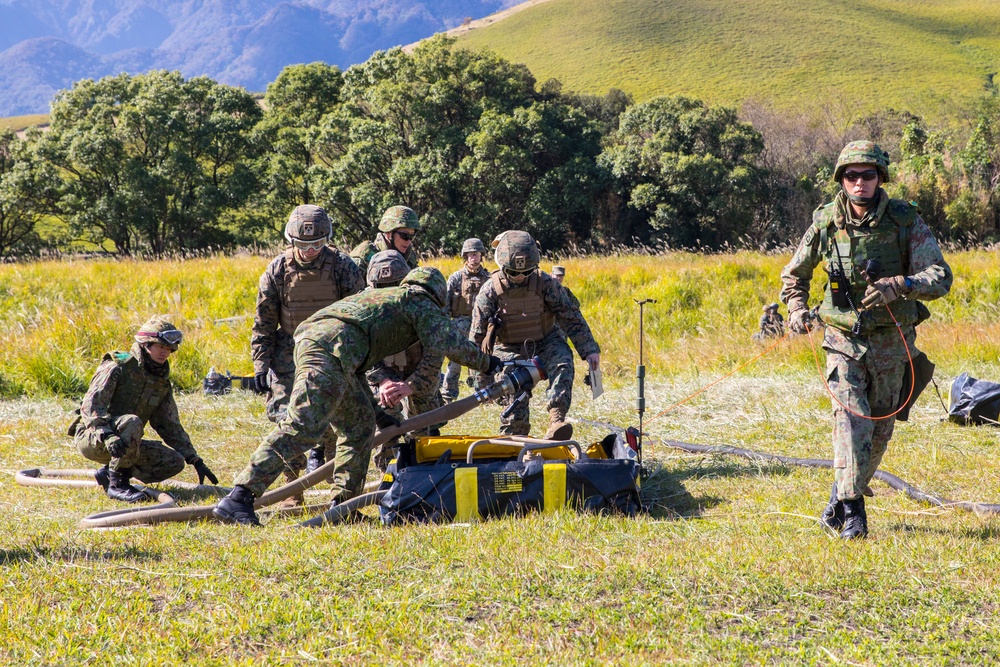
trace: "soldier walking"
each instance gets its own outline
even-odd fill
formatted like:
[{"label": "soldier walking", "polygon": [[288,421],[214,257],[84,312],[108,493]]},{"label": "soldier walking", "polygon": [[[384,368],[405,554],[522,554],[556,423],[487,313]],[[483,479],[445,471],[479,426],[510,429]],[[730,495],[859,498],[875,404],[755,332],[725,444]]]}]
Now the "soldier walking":
[{"label": "soldier walking", "polygon": [[829,277],[819,315],[826,327],[823,346],[827,353],[827,382],[833,397],[833,439],[835,480],[828,504],[821,515],[821,522],[845,539],[865,538],[869,531],[864,497],[874,495],[869,485],[886,450],[894,429],[894,412],[907,397],[900,395],[909,355],[917,357],[915,326],[931,315],[923,303],[947,295],[954,277],[932,234],[913,203],[889,198],[881,184],[888,180],[889,157],[879,146],[867,140],[848,143],[839,155],[833,177],[841,187],[834,201],[817,209],[793,257],[782,272],[781,300],[788,305],[790,330],[804,335],[813,325],[808,305],[809,287],[815,267],[824,260]]},{"label": "soldier walking", "polygon": [[[490,278],[490,273],[482,264],[487,249],[479,238],[470,238],[464,242],[461,254],[465,265],[448,278],[448,296],[450,312],[454,326],[458,327],[464,336],[468,336],[471,325],[471,318],[476,298],[482,286]],[[459,395],[459,383],[462,365],[449,360],[443,383],[442,397],[447,403],[456,400]]]},{"label": "soldier walking", "polygon": [[[600,349],[575,299],[547,274],[539,269],[540,254],[534,239],[527,232],[511,230],[498,235],[495,256],[499,269],[492,272],[477,297],[472,319],[470,337],[485,351],[489,351],[504,360],[527,359],[535,355],[540,357],[550,379],[547,400],[549,427],[545,435],[546,439],[565,439],[571,437],[573,427],[565,421],[572,399],[572,386],[575,375],[573,355],[565,339],[568,335],[581,358],[587,361],[590,369],[598,370],[600,362]],[[529,406],[525,402],[515,408],[509,417],[501,421],[501,434],[526,435],[530,432]]]},{"label": "soldier walking", "polygon": [[446,281],[438,269],[421,267],[410,272],[402,281],[400,286],[362,292],[326,307],[301,324],[295,336],[295,379],[286,413],[252,456],[250,463],[236,478],[234,490],[218,504],[213,513],[222,522],[249,525],[260,525],[253,508],[254,499],[262,495],[288,464],[316,444],[331,423],[339,436],[332,482],[334,504],[360,494],[368,468],[376,425],[383,427],[392,421],[376,407],[363,374],[383,358],[402,352],[418,341],[432,354],[446,355],[481,372],[495,373],[503,366],[500,360],[484,353],[453,329],[446,310]]},{"label": "soldier walking", "polygon": [[[198,454],[180,420],[169,379],[169,357],[181,344],[183,334],[163,317],[153,317],[141,326],[130,352],[112,352],[104,356],[80,405],[79,416],[69,428],[79,452],[88,459],[104,465],[94,476],[110,498],[131,503],[151,499],[129,483],[132,476],[146,483],[154,483],[173,477],[182,471],[186,462],[194,467],[202,484],[207,477],[213,485],[219,481]],[[166,443],[141,438],[148,423]]]},{"label": "soldier walking", "polygon": [[[360,292],[364,287],[364,279],[354,262],[344,253],[329,245],[333,225],[325,210],[316,205],[301,205],[292,210],[285,228],[285,237],[290,246],[269,264],[260,278],[251,341],[255,385],[259,392],[267,392],[266,414],[269,420],[276,423],[281,420],[287,407],[295,373],[293,336],[299,324],[320,309],[345,297]],[[329,428],[315,449],[310,452],[308,464],[304,457],[291,461],[284,472],[288,481],[294,480],[303,466],[311,470],[323,464],[327,451],[332,452],[336,445],[336,435]],[[300,500],[294,497],[290,504]]]}]

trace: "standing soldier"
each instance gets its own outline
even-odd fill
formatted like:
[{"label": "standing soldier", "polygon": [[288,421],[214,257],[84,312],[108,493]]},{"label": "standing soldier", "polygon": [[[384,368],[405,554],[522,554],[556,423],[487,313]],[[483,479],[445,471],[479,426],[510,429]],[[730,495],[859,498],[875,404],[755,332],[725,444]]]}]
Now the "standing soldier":
[{"label": "standing soldier", "polygon": [[827,353],[827,382],[833,397],[833,439],[835,480],[829,502],[820,520],[846,540],[866,537],[868,530],[865,497],[873,495],[869,485],[887,448],[894,426],[894,412],[906,398],[900,395],[909,355],[915,356],[915,326],[930,316],[922,302],[942,297],[949,292],[954,277],[933,236],[913,203],[889,198],[880,185],[888,180],[889,156],[871,141],[850,142],[839,155],[833,178],[842,186],[834,201],[817,209],[796,253],[781,274],[783,286],[780,297],[789,308],[789,328],[796,333],[806,333],[814,326],[808,307],[809,286],[815,267],[824,260],[829,278],[819,315],[826,327],[823,346]]},{"label": "standing soldier", "polygon": [[[182,340],[182,333],[163,317],[153,317],[140,328],[130,352],[113,352],[104,356],[80,405],[79,416],[69,428],[79,452],[89,459],[105,465],[94,476],[110,498],[133,503],[150,498],[129,483],[132,476],[146,483],[155,483],[177,475],[187,462],[194,467],[202,484],[206,477],[215,485],[218,479],[199,456],[180,421],[170,382],[168,356],[177,350]],[[166,444],[141,438],[148,422]]]},{"label": "standing soldier", "polygon": [[[380,404],[393,418],[406,419],[441,407],[439,388],[440,370],[443,359],[441,355],[425,352],[423,345],[418,341],[402,351],[386,357],[376,364],[365,376]],[[368,289],[380,289],[398,286],[410,270],[404,258],[397,250],[381,251],[373,256],[368,269]],[[374,454],[374,460],[379,470],[384,470],[390,461],[392,446],[386,443]],[[425,433],[435,435],[442,424],[426,428]],[[462,338],[467,337],[467,331],[463,331]]]},{"label": "standing soldier", "polygon": [[[379,360],[402,351],[419,341],[433,354],[446,355],[482,372],[494,373],[502,368],[502,361],[484,353],[453,329],[446,311],[446,281],[438,269],[421,267],[410,272],[398,287],[364,291],[325,308],[303,323],[296,334],[295,357],[296,375],[287,412],[254,453],[248,466],[236,477],[234,490],[213,509],[214,517],[226,523],[260,525],[252,506],[286,467],[285,460],[293,460],[314,445],[331,423],[342,438],[337,446],[333,485],[334,503],[346,500],[360,493],[366,476],[376,425],[387,425],[385,414],[377,416],[371,393],[364,382],[364,373]],[[399,397],[398,392],[390,392],[390,398]]]},{"label": "standing soldier", "polygon": [[[477,238],[470,238],[465,241],[462,248],[463,268],[452,274],[448,280],[448,296],[450,311],[454,325],[467,337],[471,326],[471,317],[477,296],[482,286],[490,278],[490,273],[482,264],[486,251],[484,244]],[[461,368],[459,363],[449,360],[444,380],[442,396],[447,403],[458,399]]]},{"label": "standing soldier", "polygon": [[[527,359],[534,355],[540,356],[550,380],[547,399],[549,427],[545,435],[546,439],[566,439],[572,435],[572,426],[564,422],[572,401],[572,386],[575,373],[572,353],[566,341],[567,334],[581,358],[588,362],[590,369],[598,370],[600,361],[600,350],[578,306],[559,284],[538,268],[540,258],[538,248],[533,238],[526,232],[511,230],[499,235],[495,255],[499,269],[491,273],[490,279],[481,289],[473,312],[470,336],[484,351],[489,351],[504,360]],[[526,435],[530,432],[529,406],[524,402],[515,408],[512,414],[501,422],[501,434]]]},{"label": "standing soldier", "polygon": [[551,277],[558,283],[571,299],[577,308],[580,308],[580,303],[568,286],[564,285],[564,280],[566,272],[564,267],[560,265],[554,265],[552,268]]},{"label": "standing soldier", "polygon": [[405,206],[392,206],[385,211],[378,226],[379,233],[373,241],[366,241],[358,245],[351,251],[350,255],[361,271],[362,276],[366,275],[369,262],[377,252],[388,250],[396,250],[402,254],[411,268],[416,268],[418,264],[418,257],[413,244],[414,238],[421,227],[419,218],[414,210]]},{"label": "standing soldier", "polygon": [[[293,354],[295,330],[300,323],[322,308],[345,297],[361,291],[364,286],[363,277],[354,262],[344,253],[328,245],[332,232],[332,224],[325,210],[315,205],[301,205],[294,209],[287,222],[284,235],[290,247],[272,261],[260,278],[251,342],[255,384],[258,391],[268,393],[266,412],[270,421],[277,423],[282,417],[287,407],[295,372]],[[317,447],[309,454],[308,469],[314,469],[323,463],[326,450],[335,448],[336,436],[329,428]],[[290,462],[284,474],[289,481],[294,480],[307,461],[301,459]]]}]

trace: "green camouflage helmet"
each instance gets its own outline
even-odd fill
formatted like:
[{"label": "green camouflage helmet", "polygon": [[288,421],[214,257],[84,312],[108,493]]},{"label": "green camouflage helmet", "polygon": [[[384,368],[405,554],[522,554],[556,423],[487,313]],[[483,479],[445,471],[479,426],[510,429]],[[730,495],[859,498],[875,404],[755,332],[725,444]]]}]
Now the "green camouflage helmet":
[{"label": "green camouflage helmet", "polygon": [[540,255],[539,250],[533,238],[527,232],[512,230],[503,233],[500,237],[495,253],[495,261],[503,269],[516,272],[527,272],[537,268],[540,261]]},{"label": "green camouflage helmet", "polygon": [[367,282],[369,286],[375,288],[396,285],[409,273],[410,268],[402,254],[395,250],[387,250],[376,253],[371,259],[367,271]]},{"label": "green camouflage helmet", "polygon": [[421,228],[419,217],[413,209],[405,206],[393,206],[385,211],[378,226],[379,231],[387,233],[403,228],[410,228],[416,230]]},{"label": "green camouflage helmet", "polygon": [[852,164],[863,164],[875,166],[883,183],[889,181],[888,167],[890,163],[889,155],[876,144],[870,141],[855,141],[847,144],[841,152],[838,158],[833,176],[833,180],[839,183],[842,179],[846,166]]},{"label": "green camouflage helmet", "polygon": [[176,351],[181,343],[183,335],[173,324],[169,322],[165,316],[153,316],[141,326],[139,330],[135,336],[135,340],[142,345],[158,343]]},{"label": "green camouflage helmet", "polygon": [[486,251],[484,244],[479,238],[469,238],[464,243],[461,250],[461,254],[464,258],[466,254],[474,252],[479,252],[485,255]]},{"label": "green camouflage helmet", "polygon": [[321,207],[309,204],[297,206],[291,213],[285,227],[284,235],[287,242],[292,244],[294,240],[302,241],[311,241],[330,238],[332,234],[332,223],[326,211]]},{"label": "green camouflage helmet", "polygon": [[441,272],[437,269],[432,267],[417,267],[409,272],[401,281],[401,285],[413,285],[421,287],[431,296],[435,303],[443,308],[447,302],[447,283],[445,278]]}]

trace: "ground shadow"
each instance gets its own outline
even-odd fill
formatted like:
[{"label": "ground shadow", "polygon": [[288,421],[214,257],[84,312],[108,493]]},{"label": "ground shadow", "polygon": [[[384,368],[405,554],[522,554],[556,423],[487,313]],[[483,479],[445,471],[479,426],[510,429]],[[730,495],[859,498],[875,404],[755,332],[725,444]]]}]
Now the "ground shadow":
[{"label": "ground shadow", "polygon": [[0,566],[14,565],[20,563],[28,563],[54,561],[71,562],[80,562],[151,561],[156,562],[162,559],[161,554],[145,549],[124,545],[107,549],[95,550],[77,547],[54,547],[34,546],[20,547],[0,550]]}]

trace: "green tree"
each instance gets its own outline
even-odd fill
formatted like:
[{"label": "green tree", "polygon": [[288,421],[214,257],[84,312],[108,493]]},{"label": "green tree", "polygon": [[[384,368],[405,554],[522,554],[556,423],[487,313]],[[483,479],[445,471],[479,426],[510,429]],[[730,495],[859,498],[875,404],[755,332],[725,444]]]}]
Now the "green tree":
[{"label": "green tree", "polygon": [[36,250],[40,242],[35,226],[47,213],[51,212],[58,193],[54,185],[56,178],[46,167],[33,159],[30,149],[30,141],[19,139],[11,129],[2,129],[0,133],[0,258],[23,254]]},{"label": "green tree", "polygon": [[657,236],[675,246],[719,248],[727,243],[736,243],[753,228],[757,208],[765,196],[763,170],[755,164],[763,148],[762,136],[750,125],[738,120],[735,110],[728,107],[708,107],[698,100],[682,97],[660,97],[631,107],[622,114],[619,127],[598,161],[615,179],[614,187],[627,206],[645,214],[648,223]]},{"label": "green tree", "polygon": [[251,96],[242,89],[221,85],[203,76],[185,81],[178,72],[157,71],[134,77],[124,74],[95,81],[83,80],[58,95],[52,106],[51,127],[39,140],[38,156],[61,174],[60,210],[77,234],[98,244],[109,238],[122,255],[144,250],[153,254],[231,244],[237,239],[228,219],[236,214],[258,184],[251,162],[258,149],[252,141],[252,130],[261,118],[261,110]]},{"label": "green tree", "polygon": [[[372,236],[381,210],[398,203],[413,207],[422,217],[424,243],[453,251],[470,235],[488,238],[504,229],[554,225],[553,232],[545,236],[551,244],[564,244],[563,234],[589,234],[593,205],[592,165],[599,148],[599,135],[584,114],[568,106],[559,96],[535,91],[535,81],[527,69],[490,54],[453,49],[453,41],[440,37],[421,44],[411,56],[398,49],[377,53],[368,61],[345,71],[341,105],[326,117],[315,140],[321,164],[312,170],[314,189],[335,220],[340,233],[358,241]],[[559,216],[574,215],[573,225],[560,227]]]},{"label": "green tree", "polygon": [[316,164],[316,143],[310,139],[327,115],[337,108],[344,77],[338,67],[319,62],[291,65],[283,69],[274,82],[268,85],[264,100],[264,116],[258,126],[259,140],[266,146],[260,157],[258,171],[262,181],[258,195],[254,199],[254,213],[279,236],[289,211],[299,204],[313,203],[314,195],[310,184],[309,173]]}]

